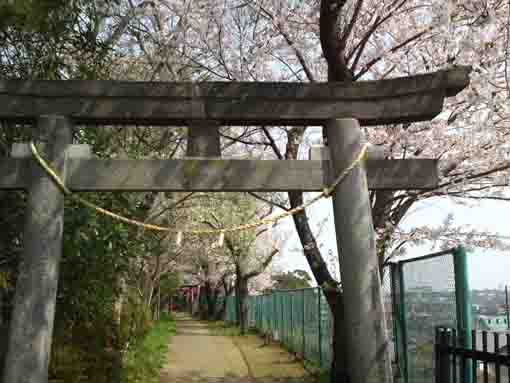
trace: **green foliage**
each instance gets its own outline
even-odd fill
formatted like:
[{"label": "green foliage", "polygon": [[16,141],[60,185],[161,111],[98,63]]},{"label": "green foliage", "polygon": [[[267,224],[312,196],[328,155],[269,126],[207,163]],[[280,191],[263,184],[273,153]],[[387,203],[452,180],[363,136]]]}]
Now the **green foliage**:
[{"label": "green foliage", "polygon": [[149,307],[141,302],[140,303],[138,298],[132,295],[128,295],[128,299],[123,308],[120,324],[119,338],[119,343],[123,348],[134,342],[144,338],[151,329],[152,327],[151,311]]},{"label": "green foliage", "polygon": [[161,294],[164,296],[174,296],[177,291],[179,287],[182,283],[182,276],[178,273],[167,273],[162,276],[160,280],[160,284]]},{"label": "green foliage", "polygon": [[14,0],[5,2],[0,5],[0,28],[5,28],[9,26],[16,26],[21,28],[26,31],[50,32],[53,27],[61,23],[63,14],[62,9],[69,9],[70,2],[67,0]]},{"label": "green foliage", "polygon": [[[115,304],[119,297],[119,277],[128,274],[132,269],[132,260],[137,254],[135,230],[75,204],[72,200],[66,200],[63,253],[61,264],[59,290],[57,296],[57,304],[53,356],[50,368],[50,375],[53,379],[67,381],[76,381],[70,377],[83,377],[84,381],[106,382],[118,373],[120,368],[120,354],[129,342],[135,343],[146,335],[151,325],[150,310],[137,299],[128,294],[124,301],[120,326],[116,318]],[[92,193],[87,195],[87,199],[124,213],[127,209],[120,193],[103,195]]]},{"label": "green foliage", "polygon": [[227,323],[223,321],[208,321],[207,323],[209,330],[213,335],[218,336],[242,336],[241,332],[240,327],[233,325]]},{"label": "green foliage", "polygon": [[[89,339],[86,343],[80,343],[75,339],[64,340],[65,337],[57,336],[53,344],[49,370],[49,382],[88,382],[109,383],[115,379],[119,372],[120,366],[120,355],[116,350],[105,347],[101,348],[97,346],[96,338]],[[98,337],[97,331],[88,329],[87,334],[93,333],[94,337]],[[76,332],[80,330],[76,328]]]},{"label": "green foliage", "polygon": [[330,383],[331,379],[330,375],[330,371],[327,369],[322,368],[316,363],[312,361],[305,359],[303,359],[303,365],[306,371],[314,377],[316,383]]},{"label": "green foliage", "polygon": [[154,383],[159,382],[159,370],[163,367],[170,337],[175,333],[175,321],[170,317],[163,314],[161,320],[155,323],[151,331],[146,335],[144,339],[131,347],[125,354],[123,358],[123,366],[120,383]]},{"label": "green foliage", "polygon": [[273,290],[284,290],[306,288],[311,287],[310,283],[312,280],[308,273],[303,270],[296,269],[296,270],[289,272],[285,272],[274,275],[271,277],[273,284]]},{"label": "green foliage", "polygon": [[[114,316],[113,307],[118,295],[117,281],[119,276],[128,271],[130,258],[134,255],[130,249],[128,240],[130,232],[129,228],[96,213],[76,205],[73,200],[66,201],[63,254],[57,304],[61,307],[57,312],[57,321],[72,322],[83,322],[96,323],[97,321],[112,322]],[[99,203],[116,204],[111,195],[103,197],[91,194],[87,198]]]},{"label": "green foliage", "polygon": [[4,271],[0,270],[0,298],[2,295],[2,290],[6,290],[11,286],[10,282],[9,273],[6,271]]},{"label": "green foliage", "polygon": [[[150,309],[138,298],[132,296],[137,286],[132,283],[140,278],[139,262],[149,259],[157,237],[139,236],[136,229],[119,223],[76,204],[70,199],[66,199],[63,249],[57,298],[57,306],[50,372],[51,379],[62,381],[92,381],[96,382],[117,381],[112,378],[119,370],[119,354],[129,344],[137,344],[152,328]],[[106,17],[119,2],[99,0],[0,0],[0,78],[55,79],[102,79],[112,77],[112,64],[118,57],[119,53],[112,38],[119,18]],[[0,191],[0,221],[4,229],[0,231],[0,297],[11,305],[16,278],[16,266],[20,258],[23,241],[23,228],[26,193]],[[76,142],[90,144],[95,154],[106,157],[119,152],[119,148],[134,156],[154,154],[152,142],[159,140],[167,153],[173,149],[168,145],[174,130],[153,128],[144,133],[144,142],[127,139],[112,129],[82,129],[76,126],[75,135]],[[150,203],[145,202],[145,194],[107,193],[87,193],[86,199],[122,214],[144,220]],[[30,130],[16,124],[0,121],[0,156],[8,156],[12,143],[29,140]],[[122,293],[119,282],[121,278],[126,279],[127,291],[119,326],[115,305]],[[164,280],[164,288],[171,291],[179,281],[169,275]],[[9,319],[0,317],[0,324]]]},{"label": "green foliage", "polygon": [[106,26],[105,14],[102,10],[105,1],[73,0],[13,0],[0,3],[0,77],[7,78],[19,77],[36,79],[59,79],[64,78],[87,79],[104,78],[110,70],[111,60],[114,56],[112,46],[114,42],[110,38]]},{"label": "green foliage", "polygon": [[[207,325],[211,334],[217,336],[241,336],[246,335],[241,333],[240,327],[224,321],[207,321]],[[247,334],[255,334],[258,332],[254,329],[249,329]]]}]

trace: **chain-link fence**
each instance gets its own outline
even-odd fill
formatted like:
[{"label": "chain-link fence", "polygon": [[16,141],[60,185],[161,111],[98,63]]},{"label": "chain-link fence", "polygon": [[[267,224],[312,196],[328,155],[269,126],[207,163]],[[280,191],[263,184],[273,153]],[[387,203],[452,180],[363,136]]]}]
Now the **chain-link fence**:
[{"label": "chain-link fence", "polygon": [[[393,303],[393,326],[397,363],[399,376],[404,383],[432,383],[434,379],[434,350],[435,328],[439,326],[458,329],[459,334],[468,334],[471,329],[469,294],[466,261],[464,250],[461,247],[417,258],[405,260],[391,264],[392,299]],[[463,341],[468,345],[468,336]]]}]

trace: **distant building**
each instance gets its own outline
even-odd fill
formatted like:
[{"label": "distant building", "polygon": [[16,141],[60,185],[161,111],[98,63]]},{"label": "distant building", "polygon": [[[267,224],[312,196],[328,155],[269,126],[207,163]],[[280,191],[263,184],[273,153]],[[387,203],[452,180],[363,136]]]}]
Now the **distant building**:
[{"label": "distant building", "polygon": [[475,317],[473,329],[480,331],[496,331],[494,332],[507,331],[510,327],[506,315],[479,315]]}]

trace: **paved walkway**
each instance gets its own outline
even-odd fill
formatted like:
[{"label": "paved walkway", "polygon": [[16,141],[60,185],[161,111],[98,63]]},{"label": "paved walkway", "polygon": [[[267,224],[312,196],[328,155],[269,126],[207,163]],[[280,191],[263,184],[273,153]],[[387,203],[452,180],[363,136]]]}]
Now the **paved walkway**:
[{"label": "paved walkway", "polygon": [[166,364],[163,369],[161,383],[285,383],[304,383],[313,382],[300,363],[292,360],[292,356],[276,345],[264,345],[262,340],[253,334],[243,337],[230,337],[211,334],[206,324],[192,319],[184,314],[177,314],[177,334],[172,337]]}]

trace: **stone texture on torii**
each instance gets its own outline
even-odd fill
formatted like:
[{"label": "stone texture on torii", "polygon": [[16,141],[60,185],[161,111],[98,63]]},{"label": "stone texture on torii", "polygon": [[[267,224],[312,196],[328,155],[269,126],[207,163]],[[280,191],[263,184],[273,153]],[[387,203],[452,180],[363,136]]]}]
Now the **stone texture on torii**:
[{"label": "stone texture on torii", "polygon": [[[258,160],[202,159],[166,160],[146,159],[102,159],[68,158],[66,168],[66,185],[70,190],[78,192],[87,191],[165,191],[169,192],[190,191],[210,192],[217,191],[257,191],[268,192],[301,191],[306,192],[321,191],[332,183],[337,174],[331,171],[329,161],[317,160]],[[430,189],[436,187],[439,181],[436,159],[415,159],[405,160],[369,159],[367,165],[368,188],[373,190]],[[21,190],[28,188],[31,158],[5,158],[0,161],[0,189]]]},{"label": "stone texture on torii", "polygon": [[0,80],[0,119],[34,120],[41,115],[64,115],[78,122],[137,124],[188,125],[189,120],[216,120],[219,125],[251,124],[256,125],[323,125],[328,119],[355,118],[363,125],[377,125],[387,123],[408,122],[428,120],[437,115],[442,109],[444,98],[452,96],[468,85],[470,68],[456,67],[449,70],[395,79],[349,83],[223,82],[184,83],[158,82],[74,81]]}]

